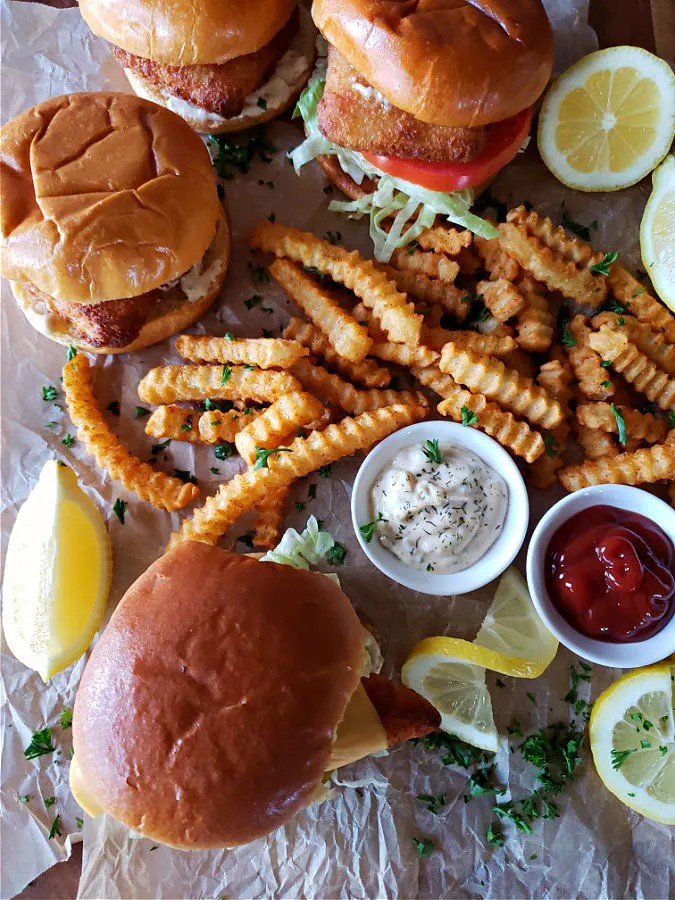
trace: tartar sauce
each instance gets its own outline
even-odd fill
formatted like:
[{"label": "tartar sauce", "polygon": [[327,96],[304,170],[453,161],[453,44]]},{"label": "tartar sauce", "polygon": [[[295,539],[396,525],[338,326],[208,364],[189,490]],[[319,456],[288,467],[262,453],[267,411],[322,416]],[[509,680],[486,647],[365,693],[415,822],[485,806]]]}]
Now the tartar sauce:
[{"label": "tartar sauce", "polygon": [[371,491],[372,516],[377,522],[375,533],[378,540],[402,561],[417,569],[447,574],[465,570],[475,563],[488,551],[499,535],[505,519],[508,503],[508,488],[499,474],[471,451],[456,445],[427,441],[425,445],[415,445],[400,451],[380,474]]}]

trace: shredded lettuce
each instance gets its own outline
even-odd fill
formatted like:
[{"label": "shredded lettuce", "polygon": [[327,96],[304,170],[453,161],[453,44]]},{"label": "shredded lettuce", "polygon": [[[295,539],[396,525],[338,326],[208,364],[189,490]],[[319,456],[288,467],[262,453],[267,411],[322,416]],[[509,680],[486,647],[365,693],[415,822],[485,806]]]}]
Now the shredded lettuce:
[{"label": "shredded lettuce", "polygon": [[[335,155],[343,170],[360,186],[366,177],[377,182],[375,192],[354,201],[331,201],[329,209],[345,213],[356,219],[368,214],[370,220],[370,234],[374,245],[376,258],[382,262],[389,262],[394,250],[414,241],[424,230],[432,225],[437,215],[443,215],[449,221],[462,226],[485,238],[497,237],[498,232],[492,225],[469,211],[475,197],[472,190],[449,193],[433,191],[389,175],[376,168],[358,152],[342,148],[326,139],[318,128],[317,111],[325,86],[325,61],[321,61],[298,101],[294,115],[303,116],[307,138],[289,154],[297,174],[306,163],[322,155]],[[388,232],[383,226],[384,220],[392,216],[393,222]]]},{"label": "shredded lettuce", "polygon": [[[291,527],[285,532],[276,548],[268,552],[262,557],[261,561],[270,561],[291,566],[302,569],[309,570],[311,565],[315,565],[319,563],[333,546],[335,542],[329,533],[320,530],[317,520],[313,515],[308,520],[305,528],[301,534]],[[338,577],[333,575],[335,581]]]}]

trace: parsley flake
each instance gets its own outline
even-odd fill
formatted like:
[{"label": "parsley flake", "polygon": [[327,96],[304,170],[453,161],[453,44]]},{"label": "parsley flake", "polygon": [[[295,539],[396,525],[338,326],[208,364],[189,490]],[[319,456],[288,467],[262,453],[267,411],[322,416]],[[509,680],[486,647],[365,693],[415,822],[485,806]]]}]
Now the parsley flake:
[{"label": "parsley flake", "polygon": [[412,839],[416,849],[418,857],[423,858],[428,857],[434,848],[433,840],[426,838],[419,838],[415,837]]},{"label": "parsley flake", "polygon": [[113,511],[122,525],[126,524],[125,523],[125,513],[128,503],[120,498],[117,498],[113,505]]},{"label": "parsley flake", "polygon": [[269,468],[268,462],[270,457],[276,454],[283,453],[290,453],[292,452],[291,448],[282,447],[271,449],[256,447],[255,450],[255,457],[254,470],[265,468]]},{"label": "parsley flake", "polygon": [[385,521],[380,511],[376,519],[363,525],[359,526],[359,530],[365,542],[370,543],[371,542],[376,529],[377,524],[381,521]]},{"label": "parsley flake", "polygon": [[58,389],[52,385],[47,386],[42,386],[42,397],[43,401],[48,402],[54,401],[58,395]]},{"label": "parsley flake", "polygon": [[31,740],[28,746],[24,751],[24,757],[28,760],[34,759],[40,756],[55,752],[56,748],[51,744],[51,728],[48,727],[40,731],[33,731]]},{"label": "parsley flake", "polygon": [[217,459],[224,460],[233,456],[235,452],[235,445],[230,442],[219,442],[214,449],[214,454]]},{"label": "parsley flake", "polygon": [[63,729],[71,728],[72,724],[73,712],[71,708],[67,707],[62,710],[60,717],[60,727]]},{"label": "parsley flake", "polygon": [[618,429],[618,439],[621,446],[625,446],[628,441],[628,436],[624,417],[620,411],[614,403],[611,403],[611,410],[614,415]]},{"label": "parsley flake", "polygon": [[431,440],[427,440],[425,444],[422,448],[422,451],[427,460],[432,463],[439,464],[443,462],[438,440],[439,439],[433,439]]},{"label": "parsley flake", "polygon": [[327,560],[331,565],[338,566],[343,564],[347,550],[343,546],[336,541],[327,554]]},{"label": "parsley flake", "polygon": [[591,274],[608,275],[611,264],[615,262],[619,254],[615,251],[610,253],[606,253],[601,261],[590,268]]},{"label": "parsley flake", "polygon": [[464,426],[469,426],[478,423],[478,415],[465,405],[461,407],[461,424]]}]

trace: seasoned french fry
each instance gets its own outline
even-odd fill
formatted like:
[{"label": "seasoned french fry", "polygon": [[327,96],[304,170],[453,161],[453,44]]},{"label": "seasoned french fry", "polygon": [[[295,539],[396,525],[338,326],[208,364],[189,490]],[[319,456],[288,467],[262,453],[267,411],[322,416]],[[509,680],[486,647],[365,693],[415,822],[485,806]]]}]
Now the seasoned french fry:
[{"label": "seasoned french fry", "polygon": [[315,397],[305,392],[291,392],[278,399],[250,424],[235,435],[234,442],[240,455],[250,466],[255,460],[255,448],[272,449],[277,447],[290,436],[295,436],[299,427],[305,426],[320,417],[324,410],[323,404]]},{"label": "seasoned french fry", "polygon": [[464,422],[495,438],[500,444],[531,463],[538,459],[544,451],[545,447],[542,436],[537,432],[532,430],[525,422],[517,420],[511,413],[503,410],[495,403],[488,402],[483,394],[474,394],[458,387],[458,391],[440,402],[437,407],[438,412],[459,422]]},{"label": "seasoned french fry", "polygon": [[437,279],[445,283],[453,284],[459,272],[459,264],[454,260],[450,259],[441,253],[407,248],[399,248],[392,253],[391,264],[395,268],[402,271],[409,271],[422,274],[428,277]]},{"label": "seasoned french fry", "polygon": [[350,316],[324,287],[318,284],[296,264],[285,259],[277,259],[270,265],[269,272],[300,307],[314,324],[324,333],[330,344],[339,355],[355,364],[362,362],[368,353],[373,342],[369,336],[367,330]]},{"label": "seasoned french fry", "polygon": [[592,322],[593,327],[597,329],[605,325],[613,326],[614,330],[621,330],[638,349],[642,353],[669,375],[675,377],[675,343],[667,339],[663,333],[657,333],[651,329],[649,325],[642,322],[630,315],[611,312],[603,312],[594,316]]},{"label": "seasoned french fry", "polygon": [[429,277],[419,272],[409,271],[403,271],[390,266],[377,263],[376,267],[390,278],[401,291],[405,292],[408,296],[424,303],[439,305],[447,312],[451,314],[459,321],[463,321],[468,314],[471,305],[465,300],[467,293],[453,284]]},{"label": "seasoned french fry", "polygon": [[[483,266],[490,276],[490,280],[506,279],[507,281],[514,282],[520,273],[520,265],[501,247],[499,238],[488,239],[476,236],[473,243],[483,264]],[[490,223],[496,225],[495,221]]]},{"label": "seasoned french fry", "polygon": [[570,339],[574,343],[567,347],[567,355],[580,388],[584,395],[592,400],[599,401],[606,400],[615,395],[615,387],[606,368],[602,366],[602,358],[590,347],[589,340],[592,330],[587,326],[583,315],[575,315],[568,324]]},{"label": "seasoned french fry", "polygon": [[467,248],[472,244],[473,235],[469,230],[458,231],[454,228],[438,225],[423,231],[416,239],[417,244],[424,250],[432,250],[438,253],[443,253],[456,257],[462,250]]},{"label": "seasoned french fry", "polygon": [[94,398],[91,381],[91,368],[85,355],[77,354],[63,368],[63,386],[70,417],[77,430],[77,436],[101,469],[105,470],[111,479],[121,482],[126,489],[135,492],[140,499],[148,501],[157,508],[172,511],[185,507],[199,495],[199,488],[191,483],[187,483],[158,471],[129,452],[110,429]]},{"label": "seasoned french fry", "polygon": [[439,354],[426,346],[411,347],[403,344],[396,344],[392,342],[383,341],[374,343],[371,349],[371,355],[385,361],[395,363],[404,366],[418,365],[423,366],[430,365],[438,360]]},{"label": "seasoned french fry", "polygon": [[178,401],[192,401],[206,398],[251,400],[257,402],[271,402],[287,392],[300,390],[299,381],[286,371],[249,370],[242,367],[185,365],[169,365],[151,369],[142,379],[138,388],[138,395],[142,401],[156,405]]},{"label": "seasoned french fry", "polygon": [[516,316],[517,341],[519,346],[528,352],[539,353],[546,351],[551,345],[554,333],[553,324],[553,317],[550,311],[548,301],[535,281],[525,274],[517,283],[518,290],[525,299],[526,305]]},{"label": "seasoned french fry", "polygon": [[521,415],[531,423],[546,428],[554,428],[563,420],[563,411],[559,402],[551,398],[549,394],[527,377],[520,375],[516,370],[507,368],[500,360],[461,348],[451,341],[443,349],[440,365],[441,370],[449,374],[457,381],[467,386],[472,392],[485,394],[488,399],[494,400],[517,415]]},{"label": "seasoned french fry", "polygon": [[572,371],[564,352],[559,350],[549,362],[543,364],[537,377],[537,383],[562,405],[565,418],[556,428],[544,435],[545,453],[534,464],[527,473],[528,481],[537,489],[547,489],[557,482],[557,473],[563,465],[564,455],[570,430],[569,420],[570,414]]},{"label": "seasoned french fry", "polygon": [[630,273],[615,262],[610,269],[608,281],[614,297],[627,307],[627,311],[641,322],[648,325],[656,334],[662,334],[671,344],[675,344],[675,318],[662,303],[650,295]]},{"label": "seasoned french fry", "polygon": [[345,418],[338,424],[329,425],[323,432],[312,432],[307,438],[296,438],[289,448],[291,452],[274,455],[268,460],[268,467],[250,468],[220,487],[193,516],[184,520],[180,531],[172,535],[170,547],[187,540],[197,540],[214,545],[230,525],[267,496],[315,470],[361,450],[367,450],[390,433],[424,418],[427,411],[421,407],[397,405],[371,411],[354,418]]},{"label": "seasoned french fry", "polygon": [[568,491],[575,491],[592,485],[613,483],[634,485],[645,483],[653,483],[662,479],[671,478],[675,469],[675,447],[666,442],[632,452],[621,453],[616,456],[588,461],[580,465],[566,467],[559,472],[559,480]]},{"label": "seasoned french fry", "polygon": [[274,368],[289,368],[299,359],[309,354],[308,349],[294,341],[270,338],[240,338],[232,339],[221,337],[182,335],[176,341],[176,350],[184,358],[194,362],[214,362],[253,365],[263,369]]},{"label": "seasoned french fry", "polygon": [[316,419],[306,425],[303,429],[305,432],[318,431],[323,431],[329,425],[340,421],[343,417],[343,411],[337,407],[333,406],[325,406],[320,416]]},{"label": "seasoned french fry", "polygon": [[289,488],[285,487],[273,493],[258,503],[257,508],[257,514],[254,525],[253,542],[254,546],[263,547],[267,549],[273,549],[279,540],[281,522]]},{"label": "seasoned french fry", "polygon": [[380,321],[390,340],[417,346],[423,318],[415,314],[413,305],[408,302],[406,295],[399,292],[394,282],[370,261],[365,260],[355,251],[350,252],[341,247],[322,240],[311,234],[264,220],[249,233],[250,248],[273,253],[279,257],[285,257],[308,267],[316,268],[353,291],[375,315]]},{"label": "seasoned french fry", "polygon": [[460,386],[457,383],[450,375],[442,372],[438,365],[434,364],[426,367],[412,366],[411,371],[415,378],[424,386],[432,390],[440,396],[444,398],[448,398],[454,395]]},{"label": "seasoned french fry", "polygon": [[580,303],[597,306],[604,300],[607,294],[606,276],[591,273],[591,266],[602,261],[602,254],[593,254],[588,246],[573,238],[569,238],[561,228],[562,237],[548,219],[542,219],[533,211],[528,214],[522,206],[508,213],[507,222],[499,224],[500,246],[538,281],[543,282],[551,290],[557,290]]},{"label": "seasoned french fry", "polygon": [[145,433],[154,437],[194,443],[202,440],[198,426],[201,411],[194,409],[186,409],[171,405],[164,405],[156,408],[146,422]]},{"label": "seasoned french fry", "polygon": [[233,442],[237,434],[248,426],[262,414],[262,410],[252,410],[248,409],[244,411],[231,411],[223,412],[215,410],[202,413],[198,420],[197,426],[199,433],[199,438],[202,442],[212,444],[223,442]]},{"label": "seasoned french fry", "polygon": [[466,330],[449,330],[441,328],[429,328],[425,326],[422,331],[422,338],[423,344],[435,351],[441,352],[444,345],[450,341],[454,341],[458,346],[496,357],[502,357],[516,349],[516,342],[512,337],[491,333],[487,334]]},{"label": "seasoned french fry", "polygon": [[337,405],[350,414],[357,415],[363,412],[386,406],[405,404],[416,406],[427,406],[427,399],[418,392],[385,390],[360,390],[322,367],[303,359],[292,370],[304,387],[313,392],[317,393],[330,403]]},{"label": "seasoned french fry", "polygon": [[[628,406],[620,405],[615,408],[623,419],[629,436],[633,439],[651,444],[665,441],[667,430],[667,424],[664,419],[660,419],[649,413],[642,413]],[[586,403],[578,406],[576,412],[577,419],[582,426],[615,434],[619,434],[619,427],[617,419],[609,403]]]},{"label": "seasoned french fry", "polygon": [[611,326],[603,325],[599,331],[591,334],[588,339],[590,347],[604,358],[610,361],[613,369],[621,374],[638,391],[667,411],[675,408],[675,378],[671,378],[662,370],[655,365],[630,342],[624,334],[614,330]]},{"label": "seasoned french fry", "polygon": [[352,363],[340,356],[329,343],[325,335],[313,325],[298,318],[292,318],[284,331],[284,336],[298,341],[308,348],[312,355],[323,358],[326,363],[351,380],[367,388],[386,387],[391,379],[391,372],[386,368],[378,366],[375,360],[367,359],[357,364]]},{"label": "seasoned french fry", "polygon": [[591,460],[601,459],[600,458],[617,456],[620,452],[617,443],[609,433],[593,429],[580,425],[577,420],[575,429],[577,440],[579,444],[582,448],[586,457]]},{"label": "seasoned french fry", "polygon": [[505,279],[499,279],[491,281],[481,281],[476,286],[477,295],[481,296],[484,304],[498,322],[505,322],[522,311],[526,305],[525,300],[514,285]]}]

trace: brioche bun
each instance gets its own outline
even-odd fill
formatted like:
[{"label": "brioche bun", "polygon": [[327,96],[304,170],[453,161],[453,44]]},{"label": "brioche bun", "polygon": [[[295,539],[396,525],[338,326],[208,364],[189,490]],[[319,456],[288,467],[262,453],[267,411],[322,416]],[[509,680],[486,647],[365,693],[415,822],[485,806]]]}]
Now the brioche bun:
[{"label": "brioche bun", "polygon": [[197,3],[186,0],[85,0],[80,0],[79,8],[90,29],[97,35],[133,54],[165,64],[184,65],[219,63],[254,52],[271,41],[287,22],[296,6],[295,0],[203,0]]},{"label": "brioche bun", "polygon": [[58,299],[89,304],[136,297],[177,278],[202,258],[212,241],[221,209],[211,159],[202,141],[180,117],[155,104],[126,93],[77,93],[47,100],[20,115],[0,129],[3,154],[0,170],[1,207],[0,212],[0,260],[4,275],[11,280],[34,283],[41,291]]},{"label": "brioche bun", "polygon": [[483,126],[509,118],[533,104],[542,92],[552,72],[553,41],[550,23],[540,0],[483,0],[479,3],[459,0],[421,0],[415,3],[402,3],[398,0],[314,0],[312,12],[315,23],[324,36],[353,67],[394,106],[429,124],[449,126]]},{"label": "brioche bun", "polygon": [[[167,108],[179,115],[196,131],[203,134],[214,134],[240,131],[275,119],[294,103],[307,81],[313,69],[316,55],[315,39],[316,35],[310,15],[306,9],[300,8],[300,26],[289,47],[268,80],[249,97],[243,111],[237,116],[226,118],[202,108],[196,104],[175,96],[166,88],[157,85],[137,71],[124,67],[124,73],[131,87],[137,95]],[[262,109],[258,104],[259,99],[265,100],[266,108]]]},{"label": "brioche bun", "polygon": [[10,282],[14,297],[29,323],[39,332],[52,340],[65,345],[71,345],[86,352],[101,354],[118,354],[138,351],[168,338],[184,330],[204,315],[219,294],[228,268],[230,256],[230,231],[225,212],[221,211],[214,240],[204,256],[203,267],[205,275],[196,295],[177,305],[167,305],[166,311],[161,311],[142,326],[140,333],[133,341],[124,347],[96,346],[83,340],[79,330],[66,320],[55,316],[45,309],[22,283],[14,281]]},{"label": "brioche bun", "polygon": [[255,840],[282,825],[311,802],[329,762],[335,732],[363,672],[366,660],[363,630],[349,600],[333,582],[319,574],[256,560],[201,543],[189,542],[176,547],[152,565],[127,591],[94,649],[82,677],[74,706],[73,741],[79,772],[91,799],[117,820],[150,839],[181,849],[229,847]]}]

